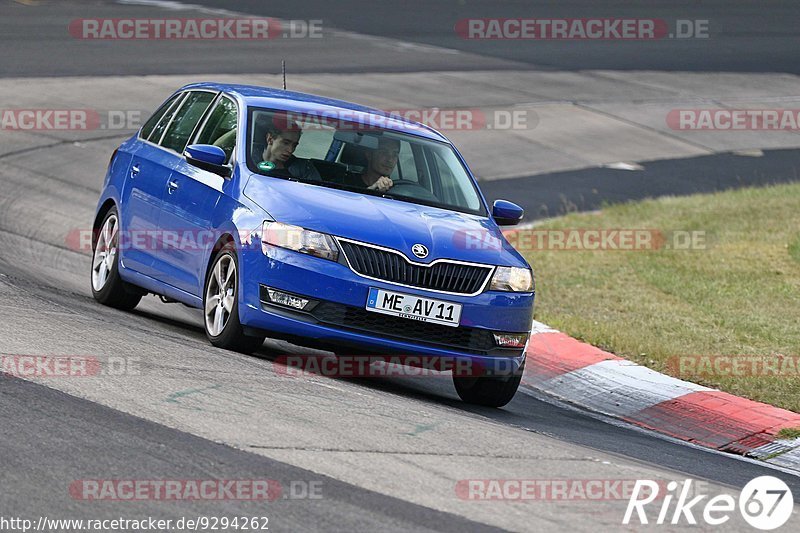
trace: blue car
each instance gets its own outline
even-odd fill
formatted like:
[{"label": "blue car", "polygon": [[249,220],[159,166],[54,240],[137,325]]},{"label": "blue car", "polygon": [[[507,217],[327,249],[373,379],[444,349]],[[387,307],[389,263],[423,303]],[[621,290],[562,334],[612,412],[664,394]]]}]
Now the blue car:
[{"label": "blue car", "polygon": [[490,406],[504,406],[515,394],[522,374],[533,313],[534,283],[531,267],[503,236],[499,226],[517,224],[524,216],[521,207],[500,199],[490,208],[462,157],[449,140],[433,129],[375,109],[307,94],[250,86],[203,83],[185,86],[168,98],[135,135],[121,144],[111,158],[95,217],[91,280],[93,295],[101,304],[132,310],[146,293],[203,310],[206,334],[214,346],[247,353],[257,350],[267,336],[345,354],[398,354],[428,357],[468,364],[472,372],[453,372],[456,389],[463,401]]}]

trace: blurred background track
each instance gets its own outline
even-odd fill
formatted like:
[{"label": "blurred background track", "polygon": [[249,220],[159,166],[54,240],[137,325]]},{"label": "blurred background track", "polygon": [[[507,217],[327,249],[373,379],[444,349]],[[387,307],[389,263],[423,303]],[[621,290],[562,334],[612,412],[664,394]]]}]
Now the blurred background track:
[{"label": "blurred background track", "polygon": [[[446,120],[434,118],[464,154],[490,201],[513,192],[531,220],[574,210],[596,209],[601,203],[669,194],[684,194],[797,179],[800,141],[797,131],[686,131],[667,124],[669,111],[684,109],[800,109],[800,82],[796,52],[800,39],[792,24],[800,15],[797,3],[702,2],[660,3],[646,8],[577,1],[550,6],[543,2],[439,1],[416,4],[381,2],[293,2],[291,6],[246,0],[181,2],[152,0],[0,2],[0,42],[8,52],[0,60],[0,100],[4,109],[94,106],[99,111],[136,111],[142,121],[168,92],[187,82],[204,79],[280,86],[280,60],[287,59],[289,89],[351,100],[389,110],[467,109],[475,119],[468,128],[448,129]],[[457,20],[473,17],[589,17],[595,16],[709,20],[709,39],[667,39],[651,41],[530,41],[461,39],[454,30]],[[280,38],[262,41],[79,40],[68,32],[70,22],[80,18],[219,17],[237,13],[322,23],[322,38]],[[4,133],[0,152],[13,151],[39,141],[22,132]],[[512,114],[521,118],[518,127],[504,128],[497,121]],[[80,137],[43,131],[39,139]],[[131,128],[101,134],[130,133]]]},{"label": "blurred background track", "polygon": [[[16,453],[52,454],[53,445],[94,452],[46,475],[21,458],[0,470],[0,484],[14,487],[17,495],[0,497],[14,511],[118,516],[119,506],[81,504],[66,497],[66,487],[76,477],[121,477],[218,476],[247,470],[302,475],[293,466],[338,479],[386,510],[378,518],[363,506],[321,506],[336,527],[275,507],[277,530],[283,513],[290,528],[369,529],[374,520],[384,519],[388,529],[408,528],[420,505],[438,512],[430,528],[455,513],[464,529],[472,529],[469,520],[520,532],[535,524],[587,532],[620,524],[625,502],[475,503],[458,499],[453,489],[458,478],[698,478],[712,480],[714,491],[740,487],[754,476],[774,472],[752,463],[704,451],[603,422],[527,390],[503,410],[475,409],[458,401],[448,379],[343,380],[281,377],[275,368],[275,355],[310,351],[270,340],[255,358],[224,352],[207,345],[199,313],[149,297],[131,314],[111,311],[93,303],[88,286],[89,256],[67,238],[73,230],[89,229],[109,155],[170,92],[187,82],[209,80],[280,86],[280,59],[287,59],[289,88],[391,109],[452,108],[526,112],[528,127],[515,130],[485,129],[447,131],[479,177],[489,199],[504,196],[525,205],[529,219],[650,195],[687,194],[749,183],[796,180],[800,137],[794,132],[691,132],[671,130],[665,122],[669,110],[685,108],[796,108],[800,102],[795,3],[659,2],[659,8],[627,8],[616,2],[380,2],[276,2],[195,0],[192,8],[175,2],[148,2],[0,0],[0,109],[93,109],[104,120],[92,131],[0,131],[0,354],[84,355],[139,358],[142,375],[42,381],[80,400],[67,401],[68,414],[58,404],[60,396],[11,380],[0,381],[2,426],[20,428],[17,433],[4,432],[4,448],[15,446]],[[457,19],[476,17],[558,17],[625,16],[710,19],[713,38],[705,41],[613,42],[563,42],[463,41],[452,31]],[[266,42],[82,41],[69,36],[68,24],[76,18],[213,17],[219,8],[253,15],[323,21],[322,39],[278,39]],[[168,443],[171,453],[152,448],[158,462],[125,452],[131,434],[144,423],[133,416],[163,425],[154,440]],[[243,450],[201,448],[197,457],[187,433]],[[139,118],[117,128],[107,117],[119,112]],[[114,428],[113,439],[93,445],[105,427]],[[347,486],[335,485],[332,500],[349,491]],[[799,491],[797,477],[778,474]],[[149,507],[122,507],[122,512],[138,513]]]}]

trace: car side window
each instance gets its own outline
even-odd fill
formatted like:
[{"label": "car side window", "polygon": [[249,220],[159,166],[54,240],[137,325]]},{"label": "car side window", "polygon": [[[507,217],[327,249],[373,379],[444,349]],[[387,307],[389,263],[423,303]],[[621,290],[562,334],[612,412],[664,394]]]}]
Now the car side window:
[{"label": "car side window", "polygon": [[153,143],[158,144],[162,137],[165,130],[170,123],[172,118],[180,107],[181,104],[186,96],[186,93],[181,93],[175,96],[175,101],[163,116],[158,120],[156,125],[153,130],[146,139]]},{"label": "car side window", "polygon": [[165,148],[182,153],[187,144],[190,137],[216,95],[216,93],[195,91],[191,92],[174,115],[170,124],[160,144]]},{"label": "car side window", "polygon": [[223,149],[226,154],[226,164],[230,161],[236,142],[238,118],[238,110],[235,102],[229,98],[223,96],[217,103],[195,141],[198,144],[209,144],[217,146]]},{"label": "car side window", "polygon": [[[462,190],[466,185],[455,178],[454,173],[450,170],[452,166],[459,164],[452,152],[433,151],[434,157],[432,162],[437,168],[439,174],[442,191],[445,201],[459,205],[466,205],[471,209],[477,209],[479,205],[479,201],[475,195],[469,196]],[[451,160],[448,162],[443,158],[443,154]],[[471,199],[468,202],[467,198]]]},{"label": "car side window", "polygon": [[397,168],[398,168],[399,178],[405,180],[419,182],[419,177],[417,174],[417,170],[414,155],[408,142],[401,142]]},{"label": "car side window", "polygon": [[149,139],[156,126],[162,118],[176,103],[180,98],[184,96],[184,93],[178,93],[161,105],[157,110],[147,121],[141,129],[139,137],[146,140]]}]

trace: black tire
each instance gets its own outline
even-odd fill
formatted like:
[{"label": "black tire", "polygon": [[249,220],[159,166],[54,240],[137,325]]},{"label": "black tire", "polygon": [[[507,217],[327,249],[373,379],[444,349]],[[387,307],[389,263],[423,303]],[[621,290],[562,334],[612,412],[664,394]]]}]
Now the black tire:
[{"label": "black tire", "polygon": [[118,245],[119,233],[117,229],[116,237],[112,238],[112,248],[116,250],[110,267],[106,266],[106,272],[103,284],[100,286],[97,278],[100,274],[96,270],[101,267],[95,266],[98,259],[98,248],[102,243],[104,248],[108,250],[107,244],[104,240],[104,236],[100,234],[112,218],[119,224],[119,215],[116,207],[112,207],[106,214],[99,228],[100,233],[93,240],[92,254],[91,285],[93,297],[101,304],[121,310],[131,310],[137,306],[144,294],[143,290],[127,283],[122,280],[119,274],[119,254]]},{"label": "black tire", "polygon": [[515,395],[520,384],[524,369],[524,362],[517,372],[512,375],[504,377],[463,377],[453,376],[454,386],[460,398],[465,402],[472,404],[490,407],[501,407],[509,403]]},{"label": "black tire", "polygon": [[[245,335],[239,319],[239,288],[240,281],[238,260],[234,244],[230,243],[223,247],[216,255],[206,275],[203,293],[204,328],[207,336],[212,345],[220,348],[247,354],[251,354],[260,348],[265,340],[263,336],[255,337]],[[207,308],[208,290],[217,264],[225,258],[229,258],[235,266],[235,287],[233,291],[233,305],[226,322],[220,334],[215,335],[210,331],[207,316]]]}]

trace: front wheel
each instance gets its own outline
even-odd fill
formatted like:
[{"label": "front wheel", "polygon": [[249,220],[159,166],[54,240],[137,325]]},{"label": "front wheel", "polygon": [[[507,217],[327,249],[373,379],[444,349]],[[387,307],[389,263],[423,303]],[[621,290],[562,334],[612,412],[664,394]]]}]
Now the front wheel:
[{"label": "front wheel", "polygon": [[516,393],[520,384],[524,369],[524,362],[517,372],[512,375],[503,377],[462,377],[453,375],[453,381],[458,395],[464,402],[489,407],[501,407],[509,403]]},{"label": "front wheel", "polygon": [[204,319],[205,329],[208,339],[214,346],[243,353],[251,353],[257,350],[264,342],[264,337],[251,337],[244,334],[239,318],[238,305],[239,282],[240,283],[237,258],[234,245],[230,244],[222,248],[215,258],[211,268],[207,274],[204,295]]},{"label": "front wheel", "polygon": [[135,287],[124,282],[119,275],[119,217],[117,209],[113,207],[106,214],[94,243],[91,277],[92,293],[94,298],[102,304],[122,310],[130,310],[136,307],[142,298],[142,291]]}]

